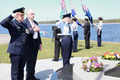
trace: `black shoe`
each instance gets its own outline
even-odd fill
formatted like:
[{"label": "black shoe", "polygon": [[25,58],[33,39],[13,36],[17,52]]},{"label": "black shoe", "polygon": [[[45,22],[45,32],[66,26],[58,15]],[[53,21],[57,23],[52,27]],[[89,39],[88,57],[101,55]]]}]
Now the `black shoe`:
[{"label": "black shoe", "polygon": [[78,51],[74,51],[72,52],[76,52]]},{"label": "black shoe", "polygon": [[85,49],[91,49],[87,47],[86,47]]},{"label": "black shoe", "polygon": [[51,60],[53,61],[57,61],[59,60],[53,59]]}]

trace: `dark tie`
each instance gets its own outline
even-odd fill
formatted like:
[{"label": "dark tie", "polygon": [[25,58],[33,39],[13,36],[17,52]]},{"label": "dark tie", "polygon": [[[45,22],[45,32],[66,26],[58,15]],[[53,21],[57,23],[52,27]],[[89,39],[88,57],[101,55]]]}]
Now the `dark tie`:
[{"label": "dark tie", "polygon": [[71,29],[69,24],[68,23],[69,29],[69,33],[71,33]]}]

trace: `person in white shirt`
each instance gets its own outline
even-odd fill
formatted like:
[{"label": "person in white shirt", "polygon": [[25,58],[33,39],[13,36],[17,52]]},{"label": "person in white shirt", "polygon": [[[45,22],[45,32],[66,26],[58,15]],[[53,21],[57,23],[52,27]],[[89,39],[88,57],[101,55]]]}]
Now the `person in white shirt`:
[{"label": "person in white shirt", "polygon": [[101,47],[101,43],[102,39],[101,40],[102,31],[103,21],[102,23],[103,18],[101,17],[97,18],[99,19],[99,21],[98,25],[94,24],[93,25],[98,28],[97,33],[97,41],[98,47]]},{"label": "person in white shirt", "polygon": [[78,40],[78,33],[77,28],[78,30],[78,24],[76,23],[77,19],[75,17],[73,18],[72,19],[73,22],[71,26],[73,30],[74,41],[73,44],[73,52],[77,52],[77,48]]}]

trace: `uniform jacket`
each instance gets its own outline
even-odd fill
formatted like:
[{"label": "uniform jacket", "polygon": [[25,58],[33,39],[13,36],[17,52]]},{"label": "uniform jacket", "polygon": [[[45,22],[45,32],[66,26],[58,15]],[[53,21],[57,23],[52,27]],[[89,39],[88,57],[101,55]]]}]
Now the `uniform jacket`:
[{"label": "uniform jacket", "polygon": [[[28,35],[27,33],[28,37],[27,39],[28,47],[33,45],[30,44],[32,44],[34,32],[32,28],[31,30],[32,27],[27,17],[23,22],[23,23],[26,27],[28,31]],[[40,43],[41,44],[42,44],[41,37],[40,38],[40,33],[38,31],[38,47]],[[38,25],[38,23],[34,20],[33,20],[36,25]]]},{"label": "uniform jacket", "polygon": [[84,28],[84,35],[88,35],[86,34],[90,33],[90,23],[88,22],[86,23],[85,24],[83,28]]},{"label": "uniform jacket", "polygon": [[13,54],[22,55],[26,55],[26,44],[27,34],[25,32],[25,28],[23,24],[23,23],[18,22],[15,18],[14,20],[13,18],[11,15],[9,16],[3,20],[2,19],[1,24],[4,28],[8,29],[9,33],[11,37],[8,48],[7,52]]}]

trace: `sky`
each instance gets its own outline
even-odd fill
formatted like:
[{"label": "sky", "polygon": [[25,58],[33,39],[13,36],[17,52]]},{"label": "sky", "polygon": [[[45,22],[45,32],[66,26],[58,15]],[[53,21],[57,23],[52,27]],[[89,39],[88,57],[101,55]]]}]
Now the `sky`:
[{"label": "sky", "polygon": [[[13,10],[21,7],[25,7],[25,10],[32,9],[35,13],[35,20],[40,21],[46,21],[57,20],[60,16],[60,12],[61,12],[60,8],[61,8],[60,4],[60,0],[0,0],[0,21],[7,17],[8,15],[12,14],[12,12]],[[90,11],[91,15],[92,15],[93,19],[97,19],[100,15],[101,16],[105,19],[120,19],[120,0],[82,0],[82,1],[87,7]],[[80,19],[84,19],[85,17],[85,16],[82,9],[81,4],[81,0],[71,0],[74,7],[76,11],[76,12]],[[70,11],[71,13],[71,4],[69,0],[65,0],[65,2],[68,14]]]}]

